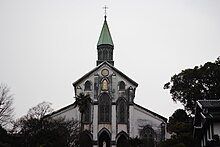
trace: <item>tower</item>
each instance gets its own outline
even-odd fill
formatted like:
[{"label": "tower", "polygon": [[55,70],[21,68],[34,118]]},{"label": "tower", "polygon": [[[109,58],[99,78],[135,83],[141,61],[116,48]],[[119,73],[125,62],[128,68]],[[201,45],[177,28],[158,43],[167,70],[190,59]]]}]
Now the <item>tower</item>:
[{"label": "tower", "polygon": [[97,62],[97,66],[103,62],[103,61],[107,61],[109,63],[113,66],[114,66],[113,56],[113,52],[114,46],[111,35],[109,29],[106,18],[108,17],[106,15],[105,17],[104,22],[100,35],[97,45],[98,58]]}]

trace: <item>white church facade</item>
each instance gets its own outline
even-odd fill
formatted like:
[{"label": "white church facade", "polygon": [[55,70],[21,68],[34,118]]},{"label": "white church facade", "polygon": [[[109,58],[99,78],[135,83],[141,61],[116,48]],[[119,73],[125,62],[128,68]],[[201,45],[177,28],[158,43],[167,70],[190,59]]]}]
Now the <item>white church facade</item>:
[{"label": "white church facade", "polygon": [[89,94],[92,100],[92,102],[86,112],[81,116],[81,115],[77,107],[75,108],[73,104],[71,104],[55,112],[51,115],[53,118],[64,117],[67,119],[75,119],[82,122],[83,132],[81,146],[92,147],[125,147],[128,143],[129,138],[145,138],[149,142],[149,146],[156,147],[158,143],[166,139],[168,134],[166,130],[167,124],[167,120],[166,118],[147,109],[135,103],[134,104],[135,91],[138,86],[136,82],[127,76],[122,72],[116,68],[114,66],[113,54],[114,46],[105,16],[104,22],[98,42],[97,47],[98,57],[97,66],[75,82],[73,84],[75,95],[79,95],[81,93]]}]

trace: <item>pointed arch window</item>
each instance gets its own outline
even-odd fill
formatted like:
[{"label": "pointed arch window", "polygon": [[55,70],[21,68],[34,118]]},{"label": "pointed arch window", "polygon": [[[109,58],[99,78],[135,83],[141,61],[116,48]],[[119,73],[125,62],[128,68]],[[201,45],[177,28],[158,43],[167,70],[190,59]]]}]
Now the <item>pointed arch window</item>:
[{"label": "pointed arch window", "polygon": [[156,135],[152,127],[148,125],[146,126],[141,130],[140,135],[141,139],[145,140],[145,141],[148,145],[149,147],[153,147],[156,145],[154,144],[156,137]]},{"label": "pointed arch window", "polygon": [[91,90],[91,82],[90,81],[86,81],[85,84],[85,90]]},{"label": "pointed arch window", "polygon": [[119,90],[125,90],[125,84],[122,80],[120,83],[119,81]]},{"label": "pointed arch window", "polygon": [[104,95],[103,93],[99,99],[99,107],[98,105],[99,111],[99,123],[109,123],[111,122],[110,118],[111,114],[111,105],[110,98],[108,94],[104,93]]},{"label": "pointed arch window", "polygon": [[91,118],[90,115],[91,117],[91,105],[88,105],[88,106],[85,110],[83,114],[83,122],[86,123],[90,123],[91,121],[90,122]]},{"label": "pointed arch window", "polygon": [[120,98],[117,103],[117,122],[120,123],[127,123],[127,105],[126,101],[122,98]]}]

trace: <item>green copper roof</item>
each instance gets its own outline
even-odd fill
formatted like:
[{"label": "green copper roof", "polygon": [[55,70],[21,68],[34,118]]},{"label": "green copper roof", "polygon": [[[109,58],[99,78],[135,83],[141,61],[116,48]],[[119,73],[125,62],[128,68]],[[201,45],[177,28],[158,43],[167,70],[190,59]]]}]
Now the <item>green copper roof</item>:
[{"label": "green copper roof", "polygon": [[108,44],[114,46],[111,36],[107,23],[107,22],[105,19],[102,29],[98,42],[97,46],[100,45],[104,44]]}]

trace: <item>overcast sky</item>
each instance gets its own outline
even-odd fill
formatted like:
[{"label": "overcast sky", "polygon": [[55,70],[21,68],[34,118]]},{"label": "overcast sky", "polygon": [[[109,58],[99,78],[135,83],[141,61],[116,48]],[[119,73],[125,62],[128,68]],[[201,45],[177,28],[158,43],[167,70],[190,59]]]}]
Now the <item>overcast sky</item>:
[{"label": "overcast sky", "polygon": [[28,109],[43,101],[48,101],[52,103],[52,107],[57,110],[72,103],[74,94],[73,90],[72,83],[95,67],[96,66],[97,54],[96,46],[104,20],[104,6],[108,5],[107,15],[107,19],[114,44],[114,55],[115,67],[121,71],[139,84],[136,93],[135,102],[142,106],[168,118],[177,108],[181,108],[181,104],[176,104],[172,101],[168,90],[163,90],[163,85],[170,80],[171,76],[178,73],[187,68],[192,68],[196,65],[200,65],[210,61],[215,61],[220,54],[220,0],[135,0],[130,1],[126,0],[95,0],[91,1],[79,0],[0,0],[0,82],[8,85],[14,95],[14,105],[17,118],[26,114]]}]

